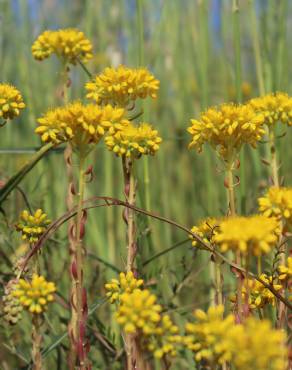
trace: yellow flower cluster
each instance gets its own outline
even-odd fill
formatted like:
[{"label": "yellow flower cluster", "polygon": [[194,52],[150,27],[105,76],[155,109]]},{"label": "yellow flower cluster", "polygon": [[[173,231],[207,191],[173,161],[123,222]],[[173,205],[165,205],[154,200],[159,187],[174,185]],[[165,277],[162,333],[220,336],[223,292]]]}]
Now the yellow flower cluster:
[{"label": "yellow flower cluster", "polygon": [[150,339],[150,341],[148,345],[148,349],[153,353],[154,357],[159,359],[166,355],[169,355],[173,357],[177,355],[177,344],[182,343],[183,337],[179,335],[179,329],[172,321],[169,315],[163,315],[159,325],[160,326],[156,328],[155,333]]},{"label": "yellow flower cluster", "polygon": [[20,114],[20,110],[24,108],[25,106],[21,93],[13,86],[8,84],[0,84],[0,118],[5,119],[3,120],[12,119]]},{"label": "yellow flower cluster", "polygon": [[284,345],[286,337],[284,331],[272,329],[270,321],[259,321],[253,318],[249,318],[242,324],[236,325],[234,315],[229,315],[223,320],[223,314],[224,306],[210,307],[207,313],[201,310],[196,310],[194,314],[198,322],[186,324],[186,330],[189,334],[184,339],[184,344],[195,353],[195,360],[199,362],[206,362],[212,369],[226,362],[231,362],[236,370],[245,370],[249,369],[266,370],[284,370],[286,365],[287,351]]},{"label": "yellow flower cluster", "polygon": [[2,298],[3,304],[3,316],[5,321],[12,325],[15,325],[21,318],[21,313],[23,309],[23,308],[19,301],[16,297],[14,297],[13,293],[17,285],[17,279],[12,279],[6,285],[4,290],[4,294]]},{"label": "yellow flower cluster", "polygon": [[122,156],[134,158],[138,158],[142,155],[154,155],[159,148],[159,144],[163,141],[158,135],[158,131],[153,129],[152,126],[146,123],[141,123],[138,127],[131,123],[128,124],[124,126],[119,130],[112,134],[107,135],[105,139],[106,146],[109,150],[114,152],[118,156]]},{"label": "yellow flower cluster", "polygon": [[278,92],[274,94],[269,94],[262,97],[255,98],[250,101],[251,107],[257,112],[263,114],[265,120],[265,124],[269,126],[273,126],[278,122],[292,126],[292,98],[288,96],[288,94],[282,92]]},{"label": "yellow flower cluster", "polygon": [[116,68],[107,67],[100,75],[97,75],[93,81],[89,82],[85,86],[88,92],[87,97],[88,98],[92,99],[100,104],[105,104],[110,103],[116,105],[126,107],[131,101],[135,101],[138,97],[144,99],[149,96],[154,99],[157,97],[157,92],[159,88],[159,81],[145,68],[136,68],[138,69],[129,68],[122,65]]},{"label": "yellow flower cluster", "polygon": [[35,273],[32,278],[31,283],[23,279],[20,279],[14,291],[13,292],[13,296],[18,298],[23,307],[27,309],[30,313],[39,314],[45,311],[47,308],[48,303],[54,300],[54,296],[53,294],[56,290],[55,284],[52,282],[47,282],[43,276],[39,276]]},{"label": "yellow flower cluster", "polygon": [[47,217],[47,214],[42,211],[41,209],[37,209],[34,214],[30,214],[30,212],[26,210],[22,211],[20,215],[20,219],[16,226],[16,229],[21,232],[23,240],[27,240],[28,242],[33,243],[37,241],[42,234],[43,234],[47,227],[51,222]]},{"label": "yellow flower cluster", "polygon": [[92,45],[90,41],[85,37],[84,33],[77,29],[61,29],[56,31],[48,30],[43,32],[32,45],[32,53],[35,59],[41,61],[49,57],[53,53],[57,55],[60,59],[66,63],[70,63],[74,65],[80,60],[82,62],[86,62],[93,57],[92,50]]},{"label": "yellow flower cluster", "polygon": [[287,223],[292,224],[292,188],[280,187],[271,187],[264,196],[258,199],[259,209],[265,216],[270,217],[275,217],[279,219],[281,218],[287,221]]},{"label": "yellow flower cluster", "polygon": [[228,337],[229,347],[233,355],[232,358],[232,362],[236,370],[245,370],[249,369],[264,370],[281,370],[286,369],[287,350],[284,344],[286,339],[284,331],[272,329],[270,322],[266,320],[260,321],[251,317],[242,325],[236,325],[225,335]]},{"label": "yellow flower cluster", "polygon": [[114,303],[119,300],[122,294],[127,293],[132,293],[135,289],[139,288],[143,285],[144,281],[141,279],[136,279],[132,271],[130,271],[125,274],[126,273],[122,272],[119,275],[119,280],[117,279],[112,279],[109,283],[105,284],[105,288],[108,292],[107,291],[106,296],[110,298],[110,303]]},{"label": "yellow flower cluster", "polygon": [[287,260],[287,265],[281,265],[278,267],[279,277],[280,280],[284,280],[292,277],[292,257],[288,257]]},{"label": "yellow flower cluster", "polygon": [[280,232],[279,223],[275,218],[268,218],[262,215],[255,215],[248,217],[239,217],[241,216],[227,218],[220,222],[216,233],[213,237],[213,241],[218,244],[222,252],[225,252],[229,250],[240,251],[245,254],[250,253],[255,256],[258,256],[269,253],[272,247],[276,246]]},{"label": "yellow flower cluster", "polygon": [[123,293],[120,297],[120,304],[117,310],[116,314],[116,318],[118,323],[123,326],[125,332],[130,333],[134,333],[140,331],[146,335],[154,334],[157,324],[161,318],[160,313],[162,309],[160,305],[156,303],[157,297],[148,290],[135,289],[132,293]]},{"label": "yellow flower cluster", "polygon": [[232,329],[235,324],[235,320],[233,315],[228,315],[224,320],[223,317],[224,308],[222,304],[221,306],[210,307],[206,313],[201,310],[197,310],[194,312],[194,316],[198,321],[194,323],[186,323],[186,330],[187,334],[184,338],[184,343],[188,349],[194,352],[196,361],[206,361],[214,366],[216,364],[222,364],[225,362],[230,360],[232,356],[229,346],[227,335]]},{"label": "yellow flower cluster", "polygon": [[63,142],[70,141],[75,148],[79,148],[83,145],[87,145],[93,143],[98,143],[99,141],[107,131],[114,133],[116,129],[121,129],[123,125],[129,124],[128,122],[124,117],[125,111],[121,108],[115,108],[109,105],[102,107],[92,104],[83,105],[81,102],[77,101],[66,106],[57,108],[53,110],[49,110],[43,117],[38,119],[39,126],[36,128],[35,133],[40,134],[43,142],[52,142],[57,144]]},{"label": "yellow flower cluster", "polygon": [[191,119],[191,125],[187,130],[192,136],[192,140],[188,148],[194,148],[201,153],[203,144],[208,143],[226,160],[234,159],[234,157],[241,148],[243,144],[249,144],[253,147],[256,147],[257,142],[261,139],[265,131],[263,127],[264,117],[253,110],[250,105],[224,104],[218,107],[210,108],[206,111],[202,113],[199,119]]},{"label": "yellow flower cluster", "polygon": [[[276,302],[276,298],[273,293],[262,284],[258,281],[254,279],[248,279],[243,281],[242,294],[242,301],[245,302],[248,294],[248,304],[251,309],[261,308],[270,303],[273,307]],[[275,283],[273,276],[267,276],[266,274],[262,274],[258,277],[263,281],[274,288],[277,292],[282,289],[282,285]]]},{"label": "yellow flower cluster", "polygon": [[[218,220],[214,218],[208,218],[201,221],[200,221],[198,225],[192,227],[191,232],[196,234],[203,239],[204,242],[209,243],[216,232],[216,228],[218,224]],[[204,246],[200,245],[191,235],[190,237],[192,241],[192,246],[204,249]]]}]

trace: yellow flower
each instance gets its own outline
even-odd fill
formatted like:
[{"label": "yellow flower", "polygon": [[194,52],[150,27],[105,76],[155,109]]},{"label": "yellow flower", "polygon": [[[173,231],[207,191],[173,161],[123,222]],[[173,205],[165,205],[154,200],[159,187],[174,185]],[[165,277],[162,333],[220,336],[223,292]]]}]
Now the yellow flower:
[{"label": "yellow flower", "polygon": [[66,63],[70,63],[74,65],[80,60],[82,62],[86,62],[93,57],[92,50],[92,45],[90,41],[85,37],[84,33],[76,29],[59,29],[61,30],[53,31],[49,30],[42,33],[32,45],[32,53],[35,59],[40,61],[45,59],[49,57],[53,53],[57,55],[60,59]]},{"label": "yellow flower", "polygon": [[20,110],[24,108],[25,106],[21,93],[13,86],[8,84],[0,84],[0,118],[5,119],[3,120],[12,119],[16,117],[20,114]]},{"label": "yellow flower", "polygon": [[[196,234],[202,238],[204,242],[209,243],[216,232],[216,228],[218,224],[218,220],[214,218],[207,218],[201,221],[200,221],[198,225],[192,227],[191,232],[195,233]],[[192,246],[204,249],[204,246],[201,246],[191,235],[190,237],[192,241]]]},{"label": "yellow flower", "polygon": [[255,98],[250,101],[250,105],[255,111],[260,113],[264,115],[265,123],[266,125],[271,126],[275,125],[278,122],[292,126],[292,98],[288,96],[288,94],[282,92],[278,92],[274,94],[269,94],[262,97]]},{"label": "yellow flower", "polygon": [[214,149],[218,151],[222,158],[226,160],[233,160],[236,155],[241,148],[243,144],[249,144],[254,148],[265,132],[263,127],[264,117],[254,112],[254,110],[248,105],[224,104],[218,107],[210,108],[202,114],[198,120],[194,119],[191,120],[191,125],[187,130],[192,136],[192,140],[188,148],[195,148],[198,152],[202,152],[202,147],[205,143],[209,143]]},{"label": "yellow flower", "polygon": [[182,343],[183,337],[178,334],[179,329],[172,321],[169,315],[163,315],[158,327],[156,328],[155,332],[151,337],[147,347],[153,353],[155,357],[159,359],[166,355],[169,355],[173,357],[177,355],[177,346]]},{"label": "yellow flower", "polygon": [[109,105],[102,107],[92,104],[83,105],[78,101],[67,105],[67,106],[57,108],[53,110],[49,110],[43,117],[38,119],[39,126],[36,128],[35,133],[40,134],[43,142],[52,142],[57,144],[63,142],[70,141],[75,148],[79,148],[84,145],[93,144],[97,144],[107,131],[114,133],[116,129],[121,129],[123,125],[129,124],[128,122],[124,117],[125,111],[121,108],[114,108]]},{"label": "yellow flower", "polygon": [[144,282],[142,279],[136,279],[132,271],[130,271],[125,274],[126,273],[122,272],[119,275],[119,280],[115,279],[111,279],[110,283],[105,284],[105,287],[108,292],[105,294],[110,298],[110,302],[113,303],[119,300],[121,295],[124,293],[131,293],[136,289],[142,286]]},{"label": "yellow flower", "polygon": [[284,331],[273,329],[270,322],[266,320],[260,321],[251,317],[242,325],[234,325],[226,335],[228,338],[229,347],[232,354],[232,362],[236,370],[245,370],[249,369],[264,370],[281,370],[285,369],[287,365],[286,360],[288,354],[287,349],[284,344],[286,339]]},{"label": "yellow flower", "polygon": [[183,341],[186,346],[195,353],[195,360],[199,362],[206,362],[212,369],[226,362],[231,363],[236,370],[245,370],[249,369],[264,370],[282,370],[286,368],[287,349],[284,344],[286,339],[284,331],[272,329],[270,321],[265,320],[259,321],[254,318],[249,318],[242,324],[235,324],[235,319],[232,314],[223,319],[224,306],[210,307],[207,313],[201,310],[195,311],[196,323],[186,323],[186,330],[189,335],[185,336]]},{"label": "yellow flower", "polygon": [[23,240],[27,240],[28,242],[33,243],[37,241],[42,234],[43,234],[47,227],[51,222],[47,217],[47,214],[42,211],[41,209],[37,209],[34,214],[30,214],[30,212],[26,210],[22,211],[20,215],[20,219],[16,226],[16,229],[21,232]]},{"label": "yellow flower", "polygon": [[152,126],[146,123],[141,123],[138,127],[129,122],[129,124],[124,126],[119,130],[112,134],[106,135],[105,142],[109,150],[114,152],[118,156],[123,156],[127,157],[138,158],[142,155],[154,155],[159,148],[159,146],[162,140],[158,135],[158,131],[153,129]]},{"label": "yellow flower", "polygon": [[116,315],[117,322],[124,328],[125,332],[130,333],[140,332],[145,335],[149,335],[154,334],[157,326],[161,319],[160,313],[162,309],[160,305],[156,304],[157,299],[155,295],[150,293],[150,291],[146,290],[135,289],[132,293],[123,293],[120,297],[120,304],[117,310]]},{"label": "yellow flower", "polygon": [[48,303],[54,300],[54,296],[53,294],[56,290],[55,284],[52,282],[47,282],[43,276],[39,276],[35,273],[32,278],[31,283],[23,279],[20,279],[14,291],[13,292],[13,296],[18,298],[23,307],[27,309],[30,313],[39,314],[45,311],[47,308]]},{"label": "yellow flower", "polygon": [[[275,307],[276,299],[273,293],[260,282],[254,279],[243,280],[242,295],[242,299],[244,303],[248,293],[248,304],[251,309],[261,308],[269,304]],[[266,284],[271,285],[277,292],[283,288],[282,285],[275,283],[273,276],[267,276],[266,274],[262,274],[259,276]]]},{"label": "yellow flower", "polygon": [[144,99],[149,96],[154,99],[157,97],[157,92],[159,88],[159,81],[145,68],[136,68],[138,69],[129,68],[122,65],[116,68],[107,67],[100,75],[97,75],[93,81],[87,83],[85,87],[88,91],[87,98],[92,99],[96,102],[103,104],[111,103],[112,104],[125,107],[131,102],[136,100],[138,98]]},{"label": "yellow flower", "polygon": [[292,188],[280,187],[271,187],[264,196],[258,199],[259,209],[265,216],[270,217],[275,217],[279,219],[281,218],[285,220],[290,224],[292,224]]},{"label": "yellow flower", "polygon": [[235,320],[233,315],[228,315],[225,319],[223,316],[224,309],[223,305],[208,308],[207,314],[201,310],[196,310],[194,314],[196,322],[186,324],[186,331],[188,334],[183,338],[184,343],[188,349],[194,352],[196,361],[207,361],[210,365],[221,364],[231,359],[232,355],[229,346],[227,335],[228,333],[235,324]]},{"label": "yellow flower", "polygon": [[226,252],[228,250],[240,251],[244,253],[250,253],[253,255],[258,256],[269,253],[272,247],[276,246],[280,230],[278,221],[274,218],[268,218],[262,215],[255,215],[248,217],[229,217],[220,222],[216,233],[213,237],[213,241],[218,244],[222,252]]},{"label": "yellow flower", "polygon": [[292,257],[288,257],[287,260],[287,266],[283,265],[281,265],[278,267],[279,277],[280,280],[284,280],[292,277]]}]

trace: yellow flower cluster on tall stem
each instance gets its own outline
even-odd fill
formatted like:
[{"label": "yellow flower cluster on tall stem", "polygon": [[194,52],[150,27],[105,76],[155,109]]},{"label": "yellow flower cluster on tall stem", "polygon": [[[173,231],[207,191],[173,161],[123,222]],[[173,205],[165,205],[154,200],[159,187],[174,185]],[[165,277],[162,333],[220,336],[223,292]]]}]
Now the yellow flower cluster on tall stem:
[{"label": "yellow flower cluster on tall stem", "polygon": [[[277,301],[275,295],[259,281],[255,279],[248,278],[244,280],[242,291],[242,298],[243,302],[247,303],[249,309],[253,310],[257,309],[262,316],[260,309],[264,308],[268,304],[275,306]],[[274,276],[269,276],[266,274],[260,274],[259,278],[268,285],[272,287],[276,291],[280,291],[283,287],[280,282],[276,280]],[[237,302],[232,295],[230,298],[232,302]]]},{"label": "yellow flower cluster on tall stem", "polygon": [[[134,167],[135,163],[140,157],[148,155],[154,155],[157,151],[162,140],[158,135],[158,131],[152,128],[152,126],[144,122],[137,125],[132,120],[114,130],[109,131],[105,137],[105,143],[108,149],[122,159],[125,198],[130,207],[125,208],[123,217],[127,226],[127,256],[126,273],[135,272],[135,260],[137,253],[136,231],[135,214],[131,206],[135,206],[136,200],[136,179],[134,173]],[[116,68],[107,68],[84,86],[87,91],[87,98],[94,100],[98,104],[104,106],[109,103],[117,107],[121,107],[130,110],[134,108],[131,105],[138,99],[144,99],[148,97],[156,98],[159,87],[159,81],[145,68],[131,68],[123,66]],[[125,338],[128,370],[132,370],[134,365],[140,356],[140,348],[135,344],[135,339],[128,333]]]},{"label": "yellow flower cluster on tall stem", "polygon": [[268,217],[276,217],[278,220],[283,222],[283,228],[288,227],[292,225],[292,188],[282,187],[270,187],[264,195],[258,199],[259,211]]},{"label": "yellow flower cluster on tall stem", "polygon": [[241,324],[235,324],[235,317],[231,314],[223,319],[224,306],[210,307],[207,313],[201,310],[197,310],[193,313],[197,321],[186,323],[186,329],[187,335],[182,339],[187,348],[194,352],[195,360],[199,363],[207,365],[214,369],[219,365],[223,366],[227,363],[233,364],[237,370],[255,369],[264,370],[268,369],[275,370],[283,370],[287,364],[286,363],[287,350],[283,344],[285,340],[285,335],[283,331],[272,329],[269,321],[259,321],[254,318],[250,318]]},{"label": "yellow flower cluster on tall stem", "polygon": [[162,306],[157,303],[157,297],[148,290],[141,288],[143,281],[142,279],[136,279],[131,272],[125,273],[120,273],[120,280],[114,279],[105,285],[111,303],[117,303],[115,316],[117,321],[123,328],[127,336],[131,336],[131,338],[135,338],[135,345],[132,349],[133,353],[133,358],[143,367],[145,360],[142,355],[143,349],[152,352],[155,358],[160,359],[168,355],[172,357],[176,356],[177,352],[177,345],[182,343],[182,338],[179,334],[179,329],[173,322],[169,315],[162,314]]},{"label": "yellow flower cluster on tall stem", "polygon": [[34,213],[31,213],[27,210],[23,210],[20,215],[19,221],[16,226],[16,228],[22,235],[22,240],[26,240],[30,243],[35,243],[44,232],[48,226],[51,222],[48,218],[47,214],[41,209],[37,209]]},{"label": "yellow flower cluster on tall stem", "polygon": [[33,344],[32,349],[32,354],[33,370],[42,370],[43,368],[42,364],[41,347],[43,337],[41,331],[44,320],[42,316],[47,309],[48,304],[54,300],[54,294],[56,290],[56,286],[53,282],[49,282],[42,276],[35,274],[33,274],[31,281],[20,279],[13,289],[12,294],[13,297],[18,300],[19,304],[21,305],[32,314],[32,340]]},{"label": "yellow flower cluster on tall stem", "polygon": [[50,141],[55,144],[59,144],[63,142],[69,142],[78,157],[79,177],[79,182],[77,199],[77,213],[75,227],[75,242],[73,246],[73,258],[71,270],[73,279],[72,296],[73,301],[72,310],[73,310],[71,323],[72,329],[71,335],[73,336],[76,347],[80,340],[84,342],[85,338],[79,338],[80,328],[86,316],[84,298],[84,290],[82,278],[83,272],[83,265],[82,240],[83,236],[81,232],[82,226],[82,216],[83,214],[82,205],[84,197],[86,175],[85,162],[88,155],[93,148],[103,137],[108,132],[113,133],[117,130],[122,128],[124,124],[129,124],[125,117],[125,111],[121,108],[115,108],[110,105],[100,106],[93,104],[84,105],[78,101],[49,111],[43,117],[38,120],[39,125],[35,131],[41,135],[41,139],[45,142]]},{"label": "yellow flower cluster on tall stem", "polygon": [[269,253],[277,244],[280,232],[278,221],[274,218],[269,218],[262,215],[255,215],[253,216],[245,217],[241,216],[231,217],[225,219],[219,223],[216,233],[213,237],[214,243],[218,245],[221,251],[225,252],[229,250],[238,251],[242,252],[245,256],[248,255],[258,256]]},{"label": "yellow flower cluster on tall stem", "polygon": [[[251,100],[249,104],[252,106],[255,111],[263,115],[265,119],[265,125],[267,126],[270,157],[268,162],[270,169],[270,174],[273,186],[278,189],[281,185],[279,174],[279,167],[276,146],[276,126],[278,125],[286,127],[292,125],[292,99],[288,94],[281,92],[275,92],[277,93],[268,94]],[[266,201],[262,198],[259,200],[261,209],[268,205],[269,199],[275,201],[281,199],[281,189],[276,190],[272,188],[266,196]],[[278,310],[278,327],[283,327],[286,313],[286,309],[283,303],[280,302]],[[280,262],[282,265],[285,263],[287,246],[280,238],[279,244]],[[281,232],[283,234],[285,226],[286,219],[282,218],[280,222]],[[269,213],[266,209],[265,214]]]},{"label": "yellow flower cluster on tall stem", "polygon": [[[263,136],[265,132],[264,127],[264,116],[258,113],[248,104],[223,104],[219,106],[210,108],[203,112],[198,119],[191,119],[191,126],[186,130],[191,134],[192,140],[188,148],[193,148],[200,152],[202,151],[203,145],[208,143],[216,152],[224,164],[224,168],[226,176],[225,185],[227,189],[229,212],[230,217],[235,217],[237,212],[235,194],[234,172],[239,166],[238,155],[244,144],[247,144],[254,148],[256,147],[258,142]],[[241,305],[241,279],[237,278],[238,290],[239,310]],[[240,249],[235,250],[235,259],[237,264],[241,265],[241,256]],[[216,275],[220,276],[220,270]]]},{"label": "yellow flower cluster on tall stem", "polygon": [[127,293],[131,293],[136,289],[140,288],[143,284],[145,282],[141,279],[136,279],[132,271],[128,271],[127,273],[121,272],[119,276],[119,280],[115,279],[113,279],[108,283],[105,286],[105,290],[106,288],[107,292],[106,296],[110,298],[110,303],[115,303],[115,302],[120,300],[122,294]]},{"label": "yellow flower cluster on tall stem", "polygon": [[18,89],[11,85],[2,83],[0,85],[0,116],[1,122],[0,126],[4,126],[7,120],[10,120],[18,116],[19,116],[21,110],[25,108],[25,103],[23,102],[23,98],[21,94]]},{"label": "yellow flower cluster on tall stem", "polygon": [[51,54],[54,54],[66,63],[75,65],[78,61],[85,62],[93,58],[92,45],[90,41],[85,37],[84,33],[77,29],[71,28],[66,29],[62,29],[54,31],[50,30],[45,31],[41,34],[38,37],[32,46],[32,53],[35,59],[41,61],[51,56]]},{"label": "yellow flower cluster on tall stem", "polygon": [[154,99],[156,98],[159,87],[159,81],[145,68],[131,68],[121,65],[119,67],[115,68],[106,67],[102,73],[98,75],[91,81],[86,84],[87,98],[91,99],[100,104],[106,104],[110,103],[118,106],[127,107],[132,102],[139,98],[144,99],[149,96]]}]

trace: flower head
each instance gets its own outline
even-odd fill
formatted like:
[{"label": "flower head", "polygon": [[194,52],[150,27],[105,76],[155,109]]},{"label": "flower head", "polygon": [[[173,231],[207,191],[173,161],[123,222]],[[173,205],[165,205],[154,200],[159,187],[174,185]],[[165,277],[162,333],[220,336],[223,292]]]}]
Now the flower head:
[{"label": "flower head", "polygon": [[225,362],[230,360],[232,356],[227,339],[227,334],[235,324],[235,320],[233,315],[229,315],[223,319],[224,306],[220,305],[208,309],[207,313],[201,310],[196,310],[194,313],[194,317],[196,318],[196,322],[192,323],[190,322],[186,324],[186,331],[188,334],[184,339],[184,343],[188,349],[194,352],[196,361],[206,361],[211,365],[218,364],[222,364]]},{"label": "flower head", "polygon": [[227,333],[229,346],[230,349],[233,354],[232,358],[232,362],[237,370],[255,369],[260,370],[282,370],[286,368],[287,349],[284,344],[286,339],[284,331],[273,329],[270,322],[267,320],[260,321],[250,316],[243,325],[236,325]]},{"label": "flower head", "polygon": [[138,98],[144,99],[149,96],[152,98],[156,98],[159,87],[159,81],[145,68],[136,68],[138,69],[129,68],[121,65],[117,68],[112,68],[108,67],[99,75],[97,75],[93,81],[89,82],[85,86],[88,92],[87,97],[99,103],[104,104],[110,103],[116,105],[125,107],[131,102],[136,100]]},{"label": "flower head", "polygon": [[217,149],[223,159],[233,159],[236,154],[241,148],[243,144],[248,144],[254,147],[261,138],[265,131],[263,127],[264,116],[258,114],[248,105],[224,104],[218,107],[210,108],[202,114],[198,120],[194,119],[191,120],[191,125],[188,129],[188,131],[192,136],[192,140],[188,148],[195,148],[198,152],[202,152],[202,147],[207,141],[216,151]]},{"label": "flower head", "polygon": [[264,117],[264,121],[267,126],[272,126],[279,122],[292,126],[292,98],[288,96],[288,94],[282,92],[278,92],[274,94],[269,94],[262,97],[255,98],[250,101],[251,107],[257,112],[261,113]]},{"label": "flower head", "polygon": [[18,298],[23,307],[32,313],[39,314],[45,311],[49,302],[53,301],[54,297],[53,293],[57,290],[53,282],[47,282],[43,276],[39,276],[36,274],[34,274],[30,282],[23,279],[20,279],[14,291],[13,292],[13,296]]},{"label": "flower head", "polygon": [[110,298],[110,302],[113,303],[119,300],[122,294],[127,293],[132,293],[135,289],[140,288],[143,284],[144,283],[142,279],[136,279],[132,271],[130,271],[126,273],[122,272],[119,275],[119,280],[115,279],[111,279],[110,283],[105,284],[105,287],[108,292],[105,294]]},{"label": "flower head", "polygon": [[[276,298],[274,294],[260,282],[255,279],[248,279],[243,281],[242,292],[242,301],[245,302],[248,294],[248,306],[252,309],[262,308],[268,304],[275,306],[276,302]],[[258,277],[267,284],[271,286],[277,291],[282,290],[283,286],[275,282],[273,276],[269,276],[265,274],[262,274]]]},{"label": "flower head", "polygon": [[12,119],[16,117],[20,114],[20,110],[24,108],[25,106],[21,93],[14,86],[7,84],[0,84],[0,118],[5,119],[3,120]]},{"label": "flower head", "polygon": [[116,318],[118,323],[123,326],[125,332],[130,333],[140,332],[145,335],[149,335],[154,334],[158,323],[161,319],[160,313],[162,309],[161,306],[156,303],[157,297],[153,294],[151,294],[149,290],[144,290],[136,289],[130,293],[123,293],[120,297],[120,304],[116,313]]},{"label": "flower head", "polygon": [[121,129],[112,134],[107,135],[105,142],[109,150],[114,152],[118,156],[122,156],[134,158],[138,158],[142,155],[154,155],[159,148],[159,146],[162,140],[158,135],[158,131],[153,129],[152,126],[146,123],[141,123],[138,127],[131,123],[127,124],[129,125],[124,125]]},{"label": "flower head", "polygon": [[92,104],[83,105],[81,102],[77,101],[65,106],[50,110],[41,118],[38,119],[39,126],[36,128],[35,132],[41,135],[42,141],[47,142],[60,143],[70,141],[74,147],[78,148],[83,145],[87,145],[93,143],[98,143],[107,131],[114,133],[116,129],[121,129],[123,125],[129,124],[128,122],[124,117],[125,111],[121,108],[115,108],[109,105],[102,107]]},{"label": "flower head", "polygon": [[284,220],[288,223],[292,225],[292,188],[278,187],[271,187],[264,196],[258,199],[259,209],[265,216],[270,217],[275,217]]},{"label": "flower head", "polygon": [[[209,243],[213,236],[216,232],[216,228],[218,224],[218,220],[214,218],[207,218],[201,221],[200,221],[198,225],[192,227],[191,232],[196,234],[202,238],[204,242]],[[192,235],[190,237],[192,241],[192,246],[204,249],[204,246],[203,246],[194,239]]]},{"label": "flower head", "polygon": [[16,229],[21,232],[23,240],[26,240],[32,243],[36,242],[42,234],[43,234],[47,227],[51,222],[47,217],[47,214],[42,211],[41,209],[37,209],[33,215],[27,210],[22,211],[20,215],[20,219],[16,226]]},{"label": "flower head", "polygon": [[262,215],[256,215],[248,217],[239,217],[241,216],[227,218],[220,222],[216,233],[213,237],[213,241],[218,244],[222,252],[226,252],[228,250],[238,250],[244,253],[250,253],[256,256],[269,253],[272,247],[276,245],[280,231],[279,224],[275,218],[268,218]]},{"label": "flower head", "polygon": [[169,355],[173,357],[177,355],[177,345],[183,342],[183,337],[179,335],[179,328],[174,324],[169,315],[163,315],[159,324],[155,331],[154,335],[150,339],[147,347],[153,353],[155,358],[161,358],[166,355]]},{"label": "flower head", "polygon": [[288,257],[287,260],[287,265],[279,265],[278,270],[279,275],[279,279],[282,280],[288,279],[292,277],[292,257]]},{"label": "flower head", "polygon": [[43,32],[32,45],[32,53],[35,59],[40,61],[48,58],[51,54],[55,54],[62,60],[66,63],[70,63],[74,65],[80,60],[82,62],[86,62],[93,57],[92,50],[92,45],[90,41],[85,37],[84,33],[76,29],[59,29],[61,30],[54,31],[48,30]]}]

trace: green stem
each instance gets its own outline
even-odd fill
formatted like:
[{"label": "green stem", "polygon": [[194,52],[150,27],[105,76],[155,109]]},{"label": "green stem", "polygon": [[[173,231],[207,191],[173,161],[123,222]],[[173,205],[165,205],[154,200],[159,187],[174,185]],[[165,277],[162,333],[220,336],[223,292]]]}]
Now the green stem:
[{"label": "green stem", "polygon": [[223,296],[222,287],[223,283],[222,280],[221,265],[221,261],[217,259],[214,255],[215,261],[214,263],[215,267],[215,282],[216,294],[215,301],[216,305],[223,305]]},{"label": "green stem", "polygon": [[254,4],[254,0],[249,0],[250,12],[251,20],[251,24],[252,40],[254,52],[256,68],[257,79],[258,83],[259,92],[261,96],[265,95],[264,75],[263,74],[263,66],[260,47],[259,36],[257,26],[256,14]]},{"label": "green stem", "polygon": [[276,151],[275,142],[275,132],[273,127],[269,127],[269,139],[270,155],[270,159],[271,173],[272,181],[274,186],[279,187],[279,182],[278,167]]}]

